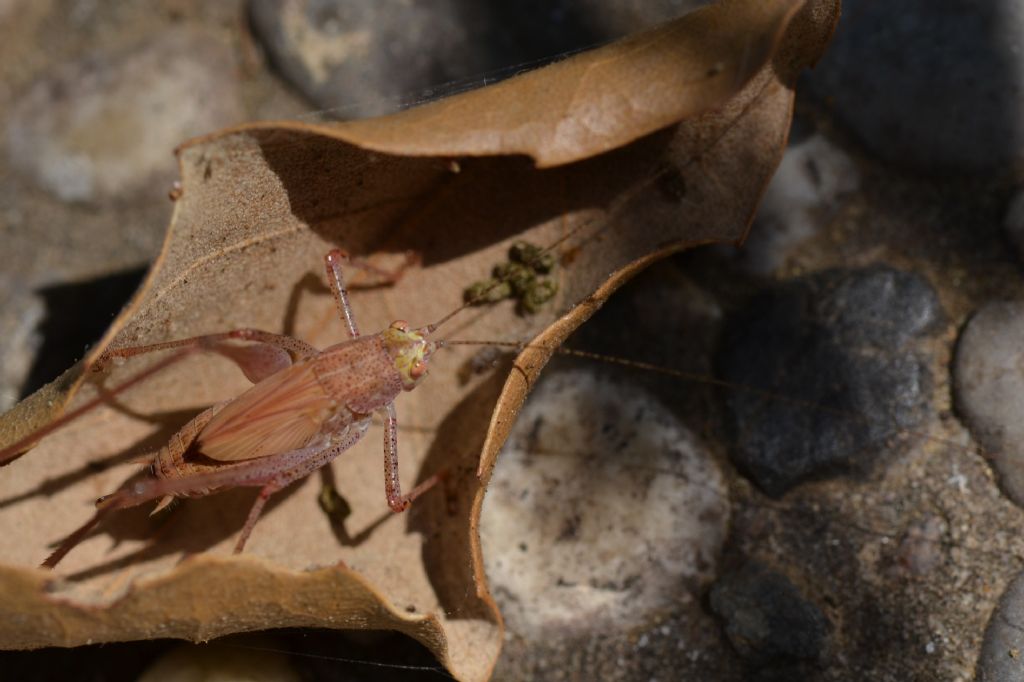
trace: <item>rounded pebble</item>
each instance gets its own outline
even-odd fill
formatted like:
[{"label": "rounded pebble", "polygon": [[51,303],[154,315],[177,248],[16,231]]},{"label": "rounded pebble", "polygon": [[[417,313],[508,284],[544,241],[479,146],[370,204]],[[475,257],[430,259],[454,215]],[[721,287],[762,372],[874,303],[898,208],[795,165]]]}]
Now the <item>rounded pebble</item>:
[{"label": "rounded pebble", "polygon": [[985,2],[937,2],[933,0],[904,0],[897,6],[875,0],[846,0],[834,40],[808,80],[812,87],[880,158],[929,172],[944,171],[955,173],[990,170],[1019,162],[1024,154],[1024,4],[1017,0],[989,0]]},{"label": "rounded pebble", "polygon": [[732,389],[727,402],[734,441],[731,454],[738,467],[769,495],[779,496],[802,481],[850,472],[865,472],[882,452],[871,446],[919,422],[927,402],[931,374],[911,343],[928,335],[943,316],[935,291],[921,276],[882,266],[855,270],[832,270],[784,283],[755,297],[727,323],[717,365],[724,381],[755,390]]},{"label": "rounded pebble", "polygon": [[713,612],[723,619],[726,635],[741,657],[753,663],[764,664],[788,659],[807,660],[818,660],[825,650],[831,625],[821,609],[809,600],[783,575],[752,560],[738,570],[725,575],[715,583],[710,592],[709,604]]},{"label": "rounded pebble", "polygon": [[355,118],[388,113],[397,109],[404,96],[415,93],[427,83],[441,83],[460,77],[457,65],[473,61],[467,47],[468,35],[458,19],[456,5],[449,0],[431,3],[367,3],[340,1],[305,0],[286,2],[253,0],[249,5],[250,18],[254,33],[265,49],[270,61],[286,80],[318,106],[341,118]]},{"label": "rounded pebble", "polygon": [[998,604],[989,619],[976,669],[976,682],[1020,682],[1024,677],[1024,573],[1020,573],[1012,580],[1002,595]]},{"label": "rounded pebble", "polygon": [[725,482],[719,468],[697,439],[651,395],[639,388],[581,369],[547,375],[531,395],[502,453],[484,503],[481,530],[487,574],[511,631],[531,639],[626,629],[644,624],[683,595],[689,600],[712,575],[727,530],[729,506]]},{"label": "rounded pebble", "polygon": [[857,168],[849,157],[820,134],[816,133],[790,145],[766,190],[753,226],[740,254],[740,261],[746,270],[759,274],[767,274],[784,265],[791,252],[827,224],[835,212],[837,202],[842,196],[857,190],[860,181]]},{"label": "rounded pebble", "polygon": [[1018,301],[990,302],[975,313],[961,334],[957,347],[953,371],[955,398],[957,407],[998,473],[1001,486],[1006,495],[1018,505],[1024,505],[1024,419],[1024,355],[1020,341],[1024,336],[1024,302]]},{"label": "rounded pebble", "polygon": [[926,575],[941,565],[947,558],[946,547],[943,542],[944,537],[948,531],[948,525],[941,517],[930,514],[912,524],[903,535],[896,552],[897,566],[911,575],[918,577]]},{"label": "rounded pebble", "polygon": [[6,129],[11,165],[62,200],[91,202],[127,198],[142,189],[150,196],[164,196],[178,172],[172,150],[186,139],[244,119],[231,51],[217,40],[198,31],[177,28],[133,50],[114,55],[103,55],[62,65],[34,84],[15,104]]}]

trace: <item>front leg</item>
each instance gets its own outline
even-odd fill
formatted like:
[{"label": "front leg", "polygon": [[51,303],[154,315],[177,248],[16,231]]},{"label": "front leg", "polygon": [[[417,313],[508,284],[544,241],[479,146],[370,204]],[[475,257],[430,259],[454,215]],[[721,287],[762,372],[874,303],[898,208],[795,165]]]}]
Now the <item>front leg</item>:
[{"label": "front leg", "polygon": [[342,265],[346,264],[372,273],[380,278],[382,282],[392,284],[396,283],[408,268],[421,262],[419,257],[412,252],[408,252],[406,263],[393,271],[387,271],[363,261],[355,261],[344,251],[340,249],[333,249],[325,255],[324,261],[328,282],[339,313],[346,325],[350,338],[356,338],[360,335],[350,303],[344,276],[342,270]]},{"label": "front leg", "polygon": [[339,313],[346,324],[350,338],[358,338],[360,335],[349,300],[342,269],[342,263],[349,261],[348,254],[340,249],[333,249],[325,256],[324,261],[330,287]]},{"label": "front leg", "polygon": [[406,494],[402,495],[399,472],[397,444],[397,418],[393,401],[382,410],[385,428],[384,444],[385,458],[385,489],[388,505],[396,513],[404,512],[415,499],[441,481],[443,474],[435,474]]}]

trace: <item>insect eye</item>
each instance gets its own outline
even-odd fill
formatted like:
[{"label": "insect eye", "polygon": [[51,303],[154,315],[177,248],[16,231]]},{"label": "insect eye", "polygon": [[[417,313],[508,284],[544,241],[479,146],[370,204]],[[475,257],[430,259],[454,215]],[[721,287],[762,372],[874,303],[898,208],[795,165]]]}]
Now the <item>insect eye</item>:
[{"label": "insect eye", "polygon": [[409,324],[405,321],[401,320],[393,321],[391,325],[391,328],[404,332],[407,332],[409,328]]},{"label": "insect eye", "polygon": [[410,369],[410,375],[413,379],[417,379],[424,375],[426,371],[426,365],[422,361],[416,360],[413,364]]}]

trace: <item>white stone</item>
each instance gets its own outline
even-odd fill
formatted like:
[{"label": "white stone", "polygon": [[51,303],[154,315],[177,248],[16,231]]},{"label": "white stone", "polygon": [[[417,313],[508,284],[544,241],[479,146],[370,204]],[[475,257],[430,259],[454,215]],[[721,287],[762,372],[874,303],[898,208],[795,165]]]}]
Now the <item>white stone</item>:
[{"label": "white stone", "polygon": [[528,637],[543,637],[545,633],[616,631],[646,623],[688,589],[711,579],[727,529],[729,510],[726,484],[717,464],[691,433],[648,392],[580,369],[546,376],[528,400],[499,460],[484,503],[481,529],[487,573],[511,630]]}]

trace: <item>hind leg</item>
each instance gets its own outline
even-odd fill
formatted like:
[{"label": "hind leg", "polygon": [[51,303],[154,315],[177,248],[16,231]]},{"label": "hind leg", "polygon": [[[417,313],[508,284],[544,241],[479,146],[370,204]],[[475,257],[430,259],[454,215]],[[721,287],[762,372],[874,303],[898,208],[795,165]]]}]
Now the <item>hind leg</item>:
[{"label": "hind leg", "polygon": [[235,548],[236,553],[242,551],[268,499],[276,492],[322,467],[358,442],[366,432],[370,422],[366,420],[351,425],[328,440],[301,449],[235,464],[225,465],[205,472],[173,478],[150,478],[129,481],[117,491],[98,500],[96,514],[88,522],[68,536],[42,565],[51,569],[93,529],[104,516],[116,510],[137,506],[153,500],[170,497],[203,496],[225,488],[242,487],[260,487],[261,491],[250,511]]},{"label": "hind leg", "polygon": [[[318,354],[319,350],[307,343],[295,338],[254,329],[245,328],[220,333],[204,335],[140,346],[109,349],[100,355],[93,368],[102,369],[107,363],[153,352],[175,349],[196,350],[217,353],[235,362],[250,380],[255,383],[292,364],[293,359],[304,359]],[[237,341],[250,343],[250,345],[236,345]]]}]

